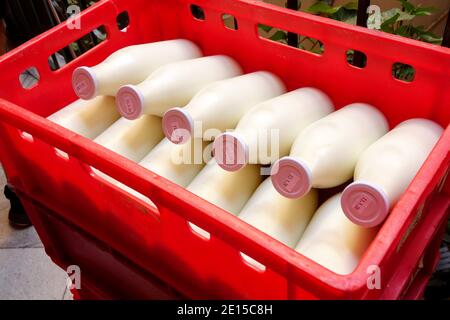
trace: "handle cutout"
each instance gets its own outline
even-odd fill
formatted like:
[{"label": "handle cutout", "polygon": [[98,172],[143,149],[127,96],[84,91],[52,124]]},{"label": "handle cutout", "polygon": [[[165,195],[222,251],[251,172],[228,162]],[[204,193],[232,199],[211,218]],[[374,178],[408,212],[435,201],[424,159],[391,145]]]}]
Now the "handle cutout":
[{"label": "handle cutout", "polygon": [[22,87],[23,88],[29,90],[37,86],[39,82],[40,78],[40,75],[36,67],[30,67],[25,70],[19,75],[19,81]]},{"label": "handle cutout", "polygon": [[262,24],[257,24],[257,33],[260,38],[298,49],[304,51],[317,55],[323,55],[325,48],[324,44],[320,40],[310,37],[298,34],[285,30]]},{"label": "handle cutout", "polygon": [[366,67],[367,65],[367,55],[363,52],[356,50],[351,49],[346,52],[346,59],[348,63],[349,64],[357,68],[362,69]]},{"label": "handle cutout", "polygon": [[392,69],[392,73],[394,78],[403,82],[405,82],[409,83],[414,81],[415,76],[416,72],[414,67],[410,65],[398,62],[393,64]]},{"label": "handle cutout", "polygon": [[190,229],[192,233],[193,233],[200,238],[204,240],[209,241],[211,237],[209,232],[208,232],[194,224],[190,222],[187,222]]},{"label": "handle cutout", "polygon": [[88,33],[82,37],[65,47],[60,50],[49,56],[48,61],[49,66],[52,71],[55,71],[60,69],[70,62],[89,51],[101,43],[106,40],[108,35],[104,26],[102,25]]},{"label": "handle cutout", "polygon": [[265,272],[266,270],[266,266],[256,260],[245,254],[241,252],[240,251],[241,258],[242,258],[244,263],[255,270],[261,273]]},{"label": "handle cutout", "polygon": [[238,30],[238,23],[236,17],[230,14],[222,14],[222,21],[225,28],[232,30]]},{"label": "handle cutout", "polygon": [[126,32],[128,27],[130,23],[130,20],[129,15],[127,11],[122,11],[124,12],[119,13],[116,18],[117,26],[120,32]]},{"label": "handle cutout", "polygon": [[144,204],[150,207],[155,209],[159,212],[156,205],[146,196],[122,183],[111,177],[99,170],[93,167],[89,167],[90,169],[90,175],[95,179],[105,184],[111,185],[119,189],[125,193],[139,200]]},{"label": "handle cutout", "polygon": [[205,19],[205,13],[203,8],[197,5],[193,4],[190,5],[190,9],[192,16],[195,18],[193,19],[204,21]]},{"label": "handle cutout", "polygon": [[19,130],[19,134],[21,138],[28,142],[33,143],[34,141],[34,137],[30,134],[24,131]]}]

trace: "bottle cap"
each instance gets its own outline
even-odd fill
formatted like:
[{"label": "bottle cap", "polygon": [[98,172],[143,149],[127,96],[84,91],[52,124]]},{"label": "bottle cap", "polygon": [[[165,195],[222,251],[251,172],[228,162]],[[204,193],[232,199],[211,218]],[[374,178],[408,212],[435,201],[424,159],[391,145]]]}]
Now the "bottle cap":
[{"label": "bottle cap", "polygon": [[271,178],[273,185],[278,192],[285,197],[293,199],[302,197],[308,193],[312,186],[312,174],[306,163],[297,158],[291,157],[283,157],[274,164],[271,171]]},{"label": "bottle cap", "polygon": [[130,120],[134,120],[140,118],[143,113],[144,102],[144,98],[142,94],[139,89],[132,85],[125,85],[120,88],[116,95],[116,103],[118,111],[123,117]]},{"label": "bottle cap", "polygon": [[342,195],[341,204],[343,211],[348,218],[350,220],[354,223],[363,227],[374,227],[382,223],[388,215],[390,207],[389,202],[384,190],[377,186],[368,182],[356,181],[346,187]]},{"label": "bottle cap", "polygon": [[92,99],[97,96],[98,81],[95,75],[89,67],[79,67],[74,70],[72,77],[72,85],[76,95],[81,99],[88,100]]},{"label": "bottle cap", "polygon": [[165,136],[172,142],[176,144],[182,144],[187,143],[190,139],[192,135],[194,127],[192,118],[188,113],[181,108],[176,107],[169,110],[164,114],[162,121],[162,125]]},{"label": "bottle cap", "polygon": [[219,166],[225,170],[230,171],[237,171],[246,166],[249,160],[249,155],[247,143],[237,134],[228,132],[222,134],[215,138],[213,145],[214,152],[214,156]]}]

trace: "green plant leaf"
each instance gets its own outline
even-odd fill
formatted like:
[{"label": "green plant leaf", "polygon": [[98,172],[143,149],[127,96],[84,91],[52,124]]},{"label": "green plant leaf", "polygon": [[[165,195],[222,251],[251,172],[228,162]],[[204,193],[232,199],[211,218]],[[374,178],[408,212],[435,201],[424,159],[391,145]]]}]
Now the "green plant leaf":
[{"label": "green plant leaf", "polygon": [[312,53],[318,54],[322,54],[323,52],[323,48],[320,44],[320,46],[316,47],[311,50]]},{"label": "green plant leaf", "polygon": [[401,3],[403,7],[404,9],[405,7],[406,12],[411,13],[413,13],[416,8],[415,7],[415,6],[408,2],[410,1],[406,0],[399,0]]},{"label": "green plant leaf", "polygon": [[351,21],[354,17],[356,20],[357,11],[352,10],[348,10],[344,8],[342,8],[329,17],[335,20],[347,22]]},{"label": "green plant leaf", "polygon": [[411,38],[430,43],[435,44],[441,44],[443,39],[437,35],[431,32],[427,31],[426,31],[424,26],[417,26],[417,27],[410,25],[409,27],[410,31],[408,36]]},{"label": "green plant leaf", "polygon": [[342,6],[339,6],[333,7],[324,2],[320,1],[319,1],[315,3],[308,8],[307,11],[314,14],[325,14],[330,15],[335,13],[340,10]]},{"label": "green plant leaf", "polygon": [[400,16],[398,13],[386,20],[381,24],[381,28],[380,29],[385,32],[392,33],[394,33],[395,32],[394,27],[394,25],[397,21]]},{"label": "green plant leaf", "polygon": [[258,28],[266,32],[270,32],[271,31],[273,27],[261,24],[260,25],[259,23]]},{"label": "green plant leaf", "polygon": [[356,24],[356,20],[357,10],[358,5],[357,2],[349,2],[344,5],[335,6],[333,7],[322,1],[318,1],[309,7],[307,11],[314,14],[320,14],[335,20],[341,21],[352,24]]},{"label": "green plant leaf", "polygon": [[407,21],[411,20],[415,18],[415,16],[398,8],[395,8],[382,12],[382,22],[389,20],[389,19],[398,14],[399,15],[397,19],[397,21]]},{"label": "green plant leaf", "polygon": [[438,45],[442,44],[443,38],[441,37],[439,37],[433,34],[431,35],[427,34],[423,34],[417,39],[419,40],[433,44],[438,44]]},{"label": "green plant leaf", "polygon": [[74,51],[79,51],[79,47],[77,43],[74,42],[70,44],[70,45]]},{"label": "green plant leaf", "polygon": [[432,7],[422,7],[418,6],[414,11],[414,15],[417,16],[428,16],[433,14],[436,10],[436,8]]},{"label": "green plant leaf", "polygon": [[[395,33],[394,24],[399,21],[408,21],[414,19],[415,16],[403,11],[397,7],[392,9],[388,10],[381,13],[381,23],[380,29],[386,32]],[[376,16],[377,15],[373,14],[369,16],[367,23],[369,29],[375,29],[376,25]]]},{"label": "green plant leaf", "polygon": [[283,31],[279,30],[278,30],[268,39],[275,41],[286,40],[287,38],[287,33]]},{"label": "green plant leaf", "polygon": [[430,32],[424,32],[424,33],[419,34],[417,39],[422,41],[434,44],[441,44],[443,40],[443,38],[436,35]]},{"label": "green plant leaf", "polygon": [[413,80],[415,75],[415,71],[414,68],[408,65],[399,63],[395,63],[393,67],[392,73],[397,79],[409,82]]},{"label": "green plant leaf", "polygon": [[410,25],[403,25],[401,26],[395,30],[395,34],[400,35],[406,37],[411,37],[410,30],[411,30]]},{"label": "green plant leaf", "polygon": [[346,52],[346,56],[347,62],[352,63],[353,63],[354,55],[354,50],[349,50]]}]

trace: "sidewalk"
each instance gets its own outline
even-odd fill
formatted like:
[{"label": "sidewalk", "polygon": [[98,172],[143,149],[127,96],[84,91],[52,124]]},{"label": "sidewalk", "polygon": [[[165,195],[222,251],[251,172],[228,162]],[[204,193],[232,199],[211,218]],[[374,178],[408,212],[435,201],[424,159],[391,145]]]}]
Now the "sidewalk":
[{"label": "sidewalk", "polygon": [[6,180],[2,169],[0,166],[0,279],[0,300],[8,299],[33,299],[56,300],[72,300],[72,295],[66,288],[66,280],[67,276],[65,272],[52,262],[45,252],[42,244],[34,228],[31,227],[19,230],[11,227],[8,221],[9,201],[3,196],[3,191]]}]

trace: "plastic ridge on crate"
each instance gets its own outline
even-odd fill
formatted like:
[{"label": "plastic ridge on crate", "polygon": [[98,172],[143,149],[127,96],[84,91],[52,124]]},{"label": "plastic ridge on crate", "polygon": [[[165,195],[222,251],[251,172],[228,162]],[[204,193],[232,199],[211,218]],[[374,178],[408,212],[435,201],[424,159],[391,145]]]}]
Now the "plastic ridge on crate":
[{"label": "plastic ridge on crate", "polygon": [[[81,298],[170,298],[335,299],[377,299],[420,298],[428,278],[437,263],[440,241],[445,228],[450,202],[450,182],[447,177],[450,163],[450,50],[444,48],[250,0],[103,0],[83,12],[80,17],[80,29],[70,29],[63,23],[0,58],[0,71],[2,82],[0,89],[0,158],[9,182],[17,191],[51,258],[63,268],[74,264],[80,266],[85,284],[76,294]],[[184,37],[198,44],[205,55],[222,54],[231,56],[248,72],[266,69],[282,78],[289,90],[305,86],[315,87],[327,93],[338,108],[353,102],[371,103],[387,116],[391,127],[408,118],[422,117],[431,119],[446,127],[444,134],[380,230],[355,271],[347,276],[337,275],[294,251],[235,217],[138,165],[44,118],[75,99],[69,79],[75,67],[95,65],[119,48],[129,45]],[[48,65],[48,56],[102,25],[106,28],[108,39],[55,72]],[[276,27],[320,40],[324,45],[324,52],[320,55],[259,38],[258,23]],[[91,175],[92,166],[150,198],[158,209],[149,206],[120,189]],[[392,65],[399,62],[414,66],[416,73],[413,82],[408,83],[392,78]],[[40,79],[34,87],[25,89],[20,86],[19,75],[31,66],[37,69]],[[347,63],[346,52],[351,49],[364,52],[368,58],[366,67],[358,68]],[[129,13],[130,23],[126,30],[118,30],[116,18],[125,11]],[[227,29],[222,22],[222,14],[232,15],[237,21],[238,30]],[[374,269],[380,271],[381,288],[367,286]],[[188,221],[209,233],[209,239],[193,233]],[[192,5],[205,14],[194,17]],[[65,152],[69,157],[62,157],[55,149]],[[242,253],[256,261],[242,258]]]}]

